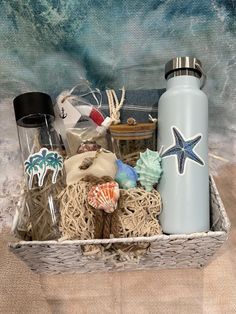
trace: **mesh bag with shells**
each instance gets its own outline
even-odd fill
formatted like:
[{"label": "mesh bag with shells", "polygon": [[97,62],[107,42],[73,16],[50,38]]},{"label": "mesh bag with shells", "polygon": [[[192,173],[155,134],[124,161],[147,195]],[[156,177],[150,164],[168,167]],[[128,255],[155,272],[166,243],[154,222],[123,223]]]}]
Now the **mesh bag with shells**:
[{"label": "mesh bag with shells", "polygon": [[[110,227],[109,219],[106,219],[107,215],[103,211],[96,209],[89,205],[88,200],[88,193],[93,185],[111,181],[113,178],[107,177],[98,178],[89,174],[76,183],[68,185],[60,195],[61,203],[61,225],[62,239],[78,239],[83,240],[104,238],[104,227],[107,231]],[[99,245],[87,245],[83,246],[84,254],[91,255],[102,252],[102,247]]]},{"label": "mesh bag with shells", "polygon": [[102,212],[95,209],[88,204],[87,200],[87,196],[88,192],[91,187],[91,183],[84,181],[79,181],[78,183],[72,184],[67,186],[62,193],[60,197],[61,199],[61,230],[63,239],[79,239],[84,240],[89,239],[100,238],[102,237],[103,221]]},{"label": "mesh bag with shells", "polygon": [[111,220],[111,233],[115,238],[124,237],[128,237],[151,236],[156,235],[162,233],[157,217],[159,215],[161,208],[161,198],[159,193],[154,189],[150,192],[145,191],[143,188],[133,188],[135,189],[120,190],[120,197],[118,206],[117,210],[113,214]]}]

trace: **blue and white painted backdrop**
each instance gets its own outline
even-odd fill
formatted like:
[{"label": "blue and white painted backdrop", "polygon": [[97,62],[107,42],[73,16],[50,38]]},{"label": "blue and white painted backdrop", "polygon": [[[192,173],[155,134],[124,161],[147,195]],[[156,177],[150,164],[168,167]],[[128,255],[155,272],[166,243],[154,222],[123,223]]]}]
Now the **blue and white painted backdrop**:
[{"label": "blue and white painted backdrop", "polygon": [[54,97],[63,90],[75,86],[80,77],[85,77],[99,88],[111,87],[118,88],[124,86],[128,89],[138,89],[161,88],[165,86],[164,75],[164,65],[171,57],[188,55],[198,57],[202,62],[208,78],[205,90],[209,97],[210,115],[210,126],[209,143],[211,152],[233,161],[236,149],[235,141],[236,65],[236,2],[232,0],[171,0],[167,1],[159,0],[82,0],[0,0],[0,90],[1,100],[0,151],[1,155],[0,222],[10,221],[13,205],[8,196],[15,192],[15,181],[21,178],[21,171],[17,170],[20,163],[18,145],[12,107],[12,98],[23,91],[38,90],[47,92]]}]

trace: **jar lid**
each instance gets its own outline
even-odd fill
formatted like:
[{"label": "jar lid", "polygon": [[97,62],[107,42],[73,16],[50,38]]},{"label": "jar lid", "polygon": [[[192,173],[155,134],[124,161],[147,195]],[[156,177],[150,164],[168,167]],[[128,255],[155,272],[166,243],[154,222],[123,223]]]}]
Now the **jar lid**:
[{"label": "jar lid", "polygon": [[55,119],[55,115],[51,98],[48,94],[40,92],[30,92],[18,95],[13,101],[16,121],[18,125],[25,127],[37,127],[45,123],[45,119],[50,120],[50,121]]},{"label": "jar lid", "polygon": [[179,70],[185,70],[187,69],[195,71],[200,75],[201,78],[202,74],[201,70],[202,66],[201,61],[194,57],[177,57],[172,59],[170,61],[166,63],[165,68],[165,77],[167,80],[168,75],[173,72]]}]

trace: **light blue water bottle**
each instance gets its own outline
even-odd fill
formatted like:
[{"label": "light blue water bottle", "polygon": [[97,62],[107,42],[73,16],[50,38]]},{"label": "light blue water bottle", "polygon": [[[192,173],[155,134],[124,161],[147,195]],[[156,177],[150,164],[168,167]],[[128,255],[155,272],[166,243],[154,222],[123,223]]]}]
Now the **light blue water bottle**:
[{"label": "light blue water bottle", "polygon": [[165,77],[167,80],[167,90],[160,98],[158,110],[158,148],[162,150],[162,157],[163,175],[158,187],[163,201],[163,210],[159,217],[164,233],[171,234],[185,234],[208,231],[209,229],[209,183],[208,160],[208,100],[206,95],[201,90],[201,81],[204,76],[202,70],[201,63],[198,59],[189,57],[179,57],[171,60],[165,65]]}]

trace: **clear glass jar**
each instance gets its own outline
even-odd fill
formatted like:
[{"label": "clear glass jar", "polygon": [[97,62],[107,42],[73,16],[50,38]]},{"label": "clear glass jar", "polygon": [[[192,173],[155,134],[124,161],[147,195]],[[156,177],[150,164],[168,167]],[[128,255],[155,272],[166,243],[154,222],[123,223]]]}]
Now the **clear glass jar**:
[{"label": "clear glass jar", "polygon": [[111,146],[112,151],[116,154],[117,158],[132,166],[136,166],[136,161],[139,159],[140,153],[145,151],[148,147],[151,150],[156,150],[156,122],[150,122],[148,123],[138,123],[134,125],[124,124],[111,125],[109,128],[111,139]]},{"label": "clear glass jar", "polygon": [[32,240],[50,240],[60,238],[59,223],[60,218],[58,197],[64,186],[63,159],[65,153],[64,147],[57,133],[54,128],[54,122],[55,118],[51,99],[49,95],[37,92],[32,92],[17,96],[14,100],[14,106],[17,126],[20,146],[24,166],[26,198],[26,205],[30,214],[30,220],[32,232]]}]

